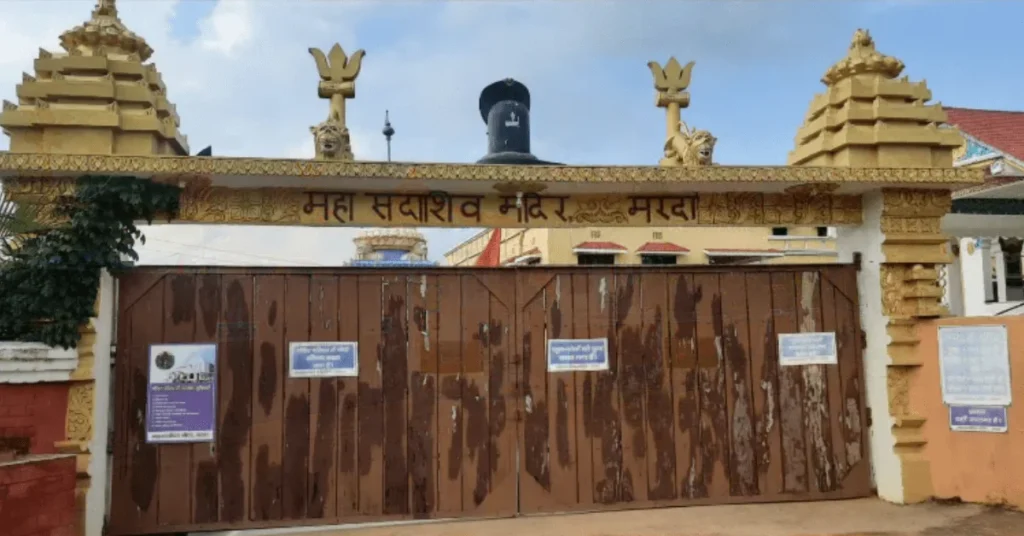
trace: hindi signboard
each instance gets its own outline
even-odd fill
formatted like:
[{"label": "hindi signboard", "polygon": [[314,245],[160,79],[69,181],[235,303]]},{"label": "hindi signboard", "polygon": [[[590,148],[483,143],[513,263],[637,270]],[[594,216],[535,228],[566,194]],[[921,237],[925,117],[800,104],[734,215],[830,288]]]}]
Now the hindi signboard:
[{"label": "hindi signboard", "polygon": [[779,361],[781,366],[799,366],[804,365],[837,364],[837,352],[836,337],[834,332],[817,332],[813,333],[778,334],[779,352]]},{"label": "hindi signboard", "polygon": [[548,372],[604,371],[609,369],[608,339],[548,339],[547,358]]},{"label": "hindi signboard", "polygon": [[358,377],[358,342],[290,342],[289,347],[289,378],[334,377]]},{"label": "hindi signboard", "polygon": [[1006,433],[1008,429],[1007,422],[1007,408],[1003,406],[954,406],[949,407],[950,430],[961,432],[973,432]]},{"label": "hindi signboard", "polygon": [[941,385],[944,402],[949,405],[978,406],[1007,406],[1012,402],[1007,334],[1005,326],[989,325],[971,326],[939,326],[938,331],[938,343]]},{"label": "hindi signboard", "polygon": [[216,344],[156,344],[149,347],[149,367],[147,397],[146,438],[147,443],[196,443],[213,441],[216,418]]}]

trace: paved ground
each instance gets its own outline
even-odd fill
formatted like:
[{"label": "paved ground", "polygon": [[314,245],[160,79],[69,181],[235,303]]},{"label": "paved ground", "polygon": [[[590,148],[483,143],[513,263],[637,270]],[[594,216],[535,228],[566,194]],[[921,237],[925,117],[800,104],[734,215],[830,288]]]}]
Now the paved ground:
[{"label": "paved ground", "polygon": [[257,531],[263,535],[301,534],[305,536],[519,536],[887,536],[1024,536],[1024,513],[1014,512],[972,505],[925,504],[910,506],[896,506],[874,499],[761,505],[673,508],[607,513],[563,515],[484,521],[463,521],[366,528],[272,531]]}]

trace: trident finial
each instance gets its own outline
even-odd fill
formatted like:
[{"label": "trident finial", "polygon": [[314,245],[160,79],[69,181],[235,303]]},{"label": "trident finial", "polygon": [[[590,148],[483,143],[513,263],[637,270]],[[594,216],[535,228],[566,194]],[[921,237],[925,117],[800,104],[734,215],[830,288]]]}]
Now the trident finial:
[{"label": "trident finial", "polygon": [[657,91],[656,100],[656,106],[666,108],[666,122],[667,136],[670,138],[679,132],[681,119],[680,114],[681,109],[689,106],[690,96],[686,90],[690,83],[692,70],[696,62],[692,61],[683,66],[674,57],[670,57],[664,68],[656,62],[652,61],[647,63],[654,77],[654,86]]},{"label": "trident finial", "polygon": [[366,51],[359,50],[350,57],[346,55],[340,44],[336,43],[326,55],[319,49],[310,47],[309,51],[314,58],[321,79],[318,85],[318,95],[322,98],[330,99],[330,108],[327,120],[312,128],[317,149],[317,157],[329,159],[351,159],[352,155],[348,130],[346,126],[345,103],[346,99],[355,97],[355,82],[361,69],[361,63]]}]

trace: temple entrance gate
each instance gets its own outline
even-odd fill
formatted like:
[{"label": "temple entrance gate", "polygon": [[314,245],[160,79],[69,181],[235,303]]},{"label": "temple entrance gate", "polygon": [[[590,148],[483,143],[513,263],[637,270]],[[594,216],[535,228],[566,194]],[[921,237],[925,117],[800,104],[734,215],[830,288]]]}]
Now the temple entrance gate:
[{"label": "temple entrance gate", "polygon": [[[150,534],[308,524],[337,524],[397,519],[478,517],[671,505],[736,503],[857,497],[871,495],[855,268],[850,265],[727,268],[615,269],[566,268],[427,270],[136,269],[121,279],[119,347],[115,380],[114,466],[110,526],[112,534]],[[144,425],[149,344],[176,342],[218,342],[217,438],[213,444],[146,444]],[[289,379],[287,341],[358,340],[359,378]],[[550,373],[545,369],[547,338],[609,338],[610,371]],[[839,366],[781,367],[777,365],[777,333],[835,330],[839,347]]]},{"label": "temple entrance gate", "polygon": [[[982,169],[953,169],[953,151],[964,144],[924,83],[901,77],[904,63],[877,50],[868,31],[856,30],[846,52],[823,76],[824,92],[813,97],[785,166],[736,167],[712,165],[715,137],[682,122],[693,64],[649,62],[660,107],[666,108],[666,136],[660,166],[560,166],[530,156],[524,94],[481,110],[494,148],[517,148],[513,162],[494,150],[474,164],[355,161],[345,115],[346,99],[353,98],[363,52],[311,49],[319,75],[318,96],[331,99],[327,119],[312,128],[315,160],[212,156],[211,147],[191,155],[149,46],[121,22],[114,0],[102,0],[86,22],[61,34],[62,54],[42,51],[0,117],[11,151],[0,152],[0,176],[6,196],[37,208],[40,220],[59,230],[81,191],[78,178],[114,176],[176,185],[180,202],[167,219],[185,224],[389,227],[492,227],[826,226],[839,228],[836,250],[843,265],[717,269],[448,271],[406,272],[221,270],[216,272],[135,270],[122,279],[118,299],[109,273],[101,272],[94,317],[81,319],[76,364],[67,385],[66,437],[53,446],[77,456],[77,526],[84,535],[126,534],[417,517],[457,517],[637,506],[840,497],[867,493],[870,472],[880,498],[897,503],[926,501],[933,494],[922,426],[931,418],[909,398],[909,384],[919,367],[917,321],[945,315],[937,269],[952,259],[939,220],[950,210],[951,191],[984,182]],[[215,442],[154,446],[141,441],[147,373],[138,363],[151,341],[217,341],[218,388]],[[359,380],[284,380],[283,343],[329,335],[331,329],[377,351],[361,355]],[[545,374],[539,344],[551,332],[608,334],[614,373]],[[771,336],[788,331],[827,331],[833,323],[842,346],[837,370],[773,368]],[[116,365],[110,378],[111,328],[120,301]],[[437,344],[401,346],[421,325]],[[433,443],[422,442],[422,422],[437,424]],[[445,415],[455,415],[459,427],[440,429]],[[345,318],[356,296],[357,327]],[[435,399],[432,417],[416,400]],[[755,392],[775,393],[774,407]],[[115,443],[108,468],[108,429]],[[502,451],[521,455],[515,466]]]}]

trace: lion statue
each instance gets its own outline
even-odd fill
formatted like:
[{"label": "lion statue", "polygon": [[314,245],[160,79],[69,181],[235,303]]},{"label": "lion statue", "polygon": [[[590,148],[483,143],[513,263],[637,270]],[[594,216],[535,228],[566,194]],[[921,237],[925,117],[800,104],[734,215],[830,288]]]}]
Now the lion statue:
[{"label": "lion statue", "polygon": [[353,156],[348,129],[344,125],[328,120],[309,128],[314,137],[315,145],[315,157],[319,160],[352,160]]},{"label": "lion statue", "polygon": [[713,165],[713,152],[717,139],[705,130],[692,130],[684,123],[680,121],[680,130],[666,141],[664,148],[664,157],[661,161],[662,166],[704,166]]}]

